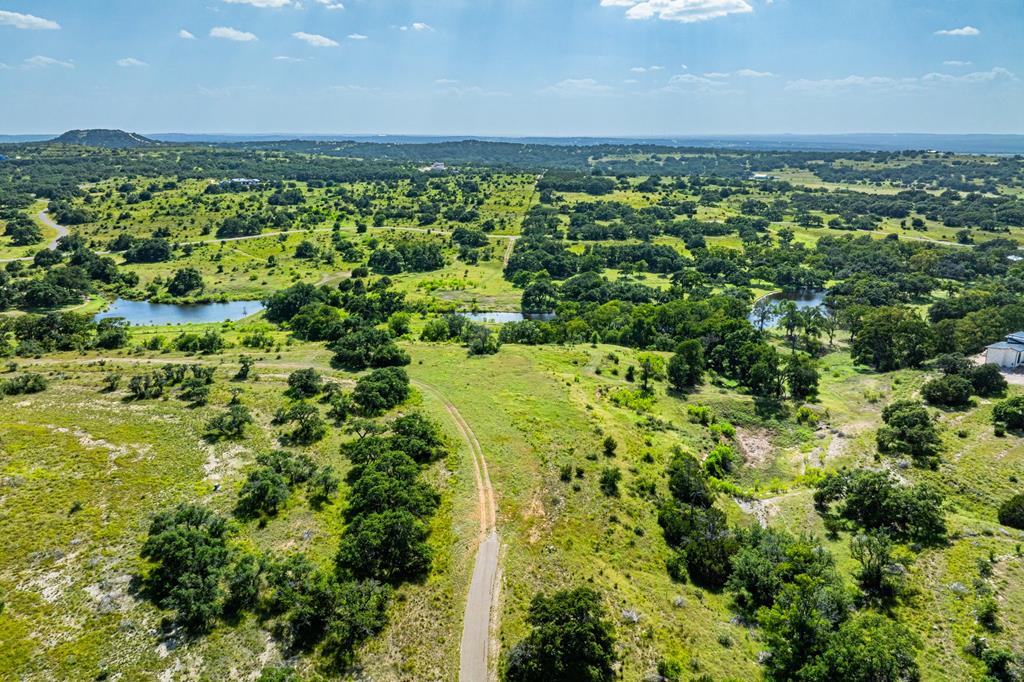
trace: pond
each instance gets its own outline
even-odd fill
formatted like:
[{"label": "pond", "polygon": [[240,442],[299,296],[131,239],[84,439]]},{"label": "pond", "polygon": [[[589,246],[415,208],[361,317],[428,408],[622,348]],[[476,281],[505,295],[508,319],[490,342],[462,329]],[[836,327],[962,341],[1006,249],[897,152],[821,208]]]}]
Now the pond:
[{"label": "pond", "polygon": [[[795,302],[797,309],[802,310],[822,306],[828,291],[824,289],[805,289],[791,292],[779,292],[766,296],[765,300],[773,304],[787,300]],[[781,316],[773,315],[765,323],[765,328],[775,328],[778,324]],[[748,318],[756,327],[758,323],[752,311]]]},{"label": "pond", "polygon": [[511,312],[477,312],[473,313],[461,313],[473,322],[482,323],[502,324],[510,322],[517,322],[526,320],[547,321],[555,320],[556,316],[554,313],[543,313],[527,314]]},{"label": "pond", "polygon": [[121,316],[134,326],[153,326],[187,324],[216,323],[239,320],[259,312],[264,308],[260,301],[241,301],[192,304],[166,304],[118,299],[104,311],[95,315],[94,320]]}]

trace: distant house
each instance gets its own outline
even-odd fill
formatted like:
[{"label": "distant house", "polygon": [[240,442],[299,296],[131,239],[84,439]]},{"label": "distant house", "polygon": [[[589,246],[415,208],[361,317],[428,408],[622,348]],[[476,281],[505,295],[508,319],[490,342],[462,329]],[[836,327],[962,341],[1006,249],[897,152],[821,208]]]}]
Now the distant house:
[{"label": "distant house", "polygon": [[245,186],[249,187],[256,186],[260,185],[261,181],[259,179],[249,178],[233,178],[222,183],[223,184],[233,184]]},{"label": "distant house", "polygon": [[994,364],[1007,369],[1016,368],[1024,363],[1024,331],[1008,334],[1003,341],[990,345],[986,349],[986,363]]},{"label": "distant house", "polygon": [[446,164],[442,162],[435,162],[430,165],[419,168],[420,172],[442,172],[448,169],[447,168]]}]

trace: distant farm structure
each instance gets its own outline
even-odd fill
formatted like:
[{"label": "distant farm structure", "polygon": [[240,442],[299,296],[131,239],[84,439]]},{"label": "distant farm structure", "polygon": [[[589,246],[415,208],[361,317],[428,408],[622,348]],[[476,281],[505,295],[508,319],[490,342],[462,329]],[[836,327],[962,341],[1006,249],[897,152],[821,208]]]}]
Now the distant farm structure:
[{"label": "distant farm structure", "polygon": [[1015,369],[1024,363],[1024,331],[1019,331],[1006,336],[1004,340],[988,346],[985,353],[986,363],[991,363],[1005,369]]}]

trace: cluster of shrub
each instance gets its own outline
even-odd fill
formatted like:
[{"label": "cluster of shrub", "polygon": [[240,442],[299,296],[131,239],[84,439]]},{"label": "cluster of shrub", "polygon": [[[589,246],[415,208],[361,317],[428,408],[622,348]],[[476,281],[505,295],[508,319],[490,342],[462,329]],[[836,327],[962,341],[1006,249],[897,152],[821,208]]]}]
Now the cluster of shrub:
[{"label": "cluster of shrub", "polygon": [[[42,315],[25,314],[14,317],[0,316],[0,356],[14,354],[23,357],[30,357],[58,351],[79,351],[97,348],[107,349],[122,348],[128,344],[129,336],[126,321],[116,318],[106,318],[95,322],[89,315],[70,312],[53,312]],[[17,343],[11,346],[10,334]]]},{"label": "cluster of shrub", "polygon": [[934,366],[942,372],[942,376],[928,381],[921,388],[922,396],[928,404],[954,408],[968,406],[972,395],[983,397],[1002,396],[1009,387],[998,366],[991,364],[974,365],[968,358],[955,354],[945,354],[935,358]]},{"label": "cluster of shrub", "polygon": [[120,271],[112,258],[100,255],[88,249],[80,236],[69,235],[59,239],[56,250],[42,249],[33,256],[31,267],[20,261],[11,261],[0,273],[0,310],[15,308],[26,310],[50,309],[80,303],[86,295],[101,289],[116,293],[122,293],[138,285],[138,277],[135,273]]},{"label": "cluster of shrub", "polygon": [[[333,570],[325,570],[301,554],[255,553],[237,538],[237,526],[219,514],[198,505],[183,505],[155,516],[140,555],[151,563],[143,581],[148,594],[162,608],[175,611],[176,622],[195,634],[207,631],[221,618],[232,618],[249,611],[267,623],[293,653],[317,649],[340,670],[352,663],[357,644],[383,629],[393,588],[404,581],[420,578],[429,571],[431,561],[427,525],[439,502],[438,494],[422,479],[421,468],[447,455],[447,445],[437,425],[415,412],[387,422],[359,419],[350,423],[349,432],[358,436],[341,448],[354,465],[348,479],[349,493],[344,511],[345,523]],[[311,504],[320,505],[335,495],[342,481],[329,465],[318,466],[307,454],[276,450],[259,454],[239,492],[234,512],[241,519],[267,519],[280,513],[296,489],[303,485]],[[396,396],[375,404],[360,397],[378,390],[372,384],[394,382],[401,397],[408,394],[408,380],[401,369],[385,368],[361,378],[350,400],[357,406],[374,404],[372,411],[394,407]],[[324,393],[334,395],[314,370],[301,370],[289,376],[289,394],[301,400]]]},{"label": "cluster of shrub", "polygon": [[392,247],[377,248],[369,257],[368,265],[375,273],[383,275],[392,275],[404,272],[424,272],[441,269],[445,264],[444,255],[440,245],[435,242],[418,239],[405,239],[397,241]]},{"label": "cluster of shrub", "polygon": [[247,519],[273,517],[284,507],[298,486],[305,485],[308,499],[315,505],[319,505],[331,499],[339,489],[341,479],[330,465],[318,466],[306,453],[294,453],[283,449],[256,454],[256,465],[249,473],[239,492],[235,513],[241,518]]},{"label": "cluster of shrub", "polygon": [[437,342],[455,341],[460,342],[466,346],[470,355],[489,355],[497,353],[500,348],[502,341],[500,332],[496,333],[485,325],[472,322],[468,317],[459,314],[450,313],[430,319],[424,327],[420,337],[422,341]]},{"label": "cluster of shrub", "polygon": [[0,380],[0,397],[7,395],[22,395],[39,393],[47,389],[48,383],[46,377],[40,374],[27,372],[10,378]]},{"label": "cluster of shrub", "polygon": [[903,571],[894,555],[895,541],[939,542],[946,532],[939,496],[928,486],[904,487],[886,473],[866,471],[845,472],[825,476],[815,494],[815,504],[833,532],[842,528],[855,531],[850,550],[861,566],[857,574],[859,593],[851,594],[837,570],[834,557],[814,539],[773,528],[730,528],[724,513],[714,506],[715,495],[705,467],[690,455],[677,450],[668,467],[669,496],[660,502],[658,515],[666,540],[674,552],[667,569],[675,580],[690,580],[707,589],[727,591],[741,620],[758,624],[767,652],[764,661],[767,678],[776,680],[885,679],[910,679],[918,673],[914,657],[920,643],[904,626],[882,614],[903,592]]},{"label": "cluster of shrub", "polygon": [[[209,398],[211,387],[214,381],[215,367],[200,365],[168,364],[155,371],[132,376],[127,385],[130,400],[156,399],[162,397],[169,387],[179,387],[178,398],[195,406],[205,405]],[[120,375],[108,375],[107,390],[114,390],[117,386]]]}]

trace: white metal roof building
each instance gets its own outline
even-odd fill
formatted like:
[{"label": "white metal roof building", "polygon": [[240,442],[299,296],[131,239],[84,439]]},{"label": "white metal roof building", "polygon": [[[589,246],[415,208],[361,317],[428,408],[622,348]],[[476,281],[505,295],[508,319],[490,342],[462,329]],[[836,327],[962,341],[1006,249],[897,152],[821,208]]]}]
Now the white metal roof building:
[{"label": "white metal roof building", "polygon": [[1003,341],[990,345],[986,349],[986,363],[995,364],[1003,368],[1016,368],[1024,363],[1024,331],[1007,335]]}]

